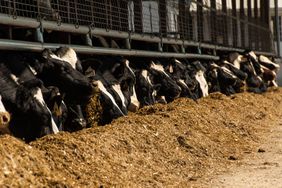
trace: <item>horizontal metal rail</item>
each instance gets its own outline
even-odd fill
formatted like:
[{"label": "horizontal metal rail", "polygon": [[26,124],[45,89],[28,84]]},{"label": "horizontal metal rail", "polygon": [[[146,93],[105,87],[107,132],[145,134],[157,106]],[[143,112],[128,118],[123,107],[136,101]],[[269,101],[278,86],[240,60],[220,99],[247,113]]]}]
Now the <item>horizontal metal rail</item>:
[{"label": "horizontal metal rail", "polygon": [[[164,38],[156,36],[149,35],[147,34],[143,34],[124,32],[112,30],[108,30],[99,28],[91,28],[87,26],[82,26],[76,27],[75,25],[71,24],[62,23],[58,23],[54,21],[47,21],[43,20],[40,22],[34,19],[22,17],[13,18],[13,17],[6,14],[0,14],[0,24],[8,25],[18,27],[31,28],[35,29],[41,27],[45,29],[50,30],[64,32],[75,33],[85,35],[91,33],[92,35],[96,35],[100,36],[127,39],[156,43],[171,44],[197,47],[217,50],[222,51],[230,51],[243,52],[244,49],[228,47],[210,44],[197,42],[178,39],[168,38]],[[256,52],[258,53],[270,56],[275,56],[275,53],[261,52]]]},{"label": "horizontal metal rail", "polygon": [[20,41],[10,40],[1,39],[0,42],[0,50],[6,50],[25,51],[29,51],[40,52],[46,48],[55,49],[61,46],[67,46],[73,48],[77,53],[86,54],[109,55],[135,56],[140,57],[151,57],[168,58],[172,57],[179,58],[191,58],[215,60],[219,60],[219,56],[205,55],[200,54],[184,53],[176,53],[158,52],[139,50],[132,50],[118,49],[108,48],[96,47],[92,47],[77,45],[68,45],[56,44],[33,42]]}]

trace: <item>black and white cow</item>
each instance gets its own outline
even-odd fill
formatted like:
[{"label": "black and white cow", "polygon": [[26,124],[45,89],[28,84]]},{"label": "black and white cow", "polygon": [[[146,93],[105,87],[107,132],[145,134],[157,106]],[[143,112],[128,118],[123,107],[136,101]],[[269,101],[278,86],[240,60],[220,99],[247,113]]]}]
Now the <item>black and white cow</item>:
[{"label": "black and white cow", "polygon": [[140,103],[140,105],[141,107],[155,104],[156,102],[157,93],[160,87],[160,85],[158,84],[153,85],[152,81],[152,77],[151,73],[148,70],[144,69],[140,69],[142,70],[137,70],[135,71],[136,79],[136,83],[135,87],[136,87],[137,98]]},{"label": "black and white cow", "polygon": [[[103,70],[102,72],[98,70],[101,64],[100,60],[94,59],[86,59],[83,64],[85,69],[84,73],[98,89],[100,97],[99,97],[102,108],[101,116],[98,123],[100,125],[104,125],[109,123],[114,119],[123,116],[127,115],[127,111],[124,107],[123,109],[123,104],[125,100],[125,98],[122,92],[120,87],[113,87],[113,85],[120,85],[117,80],[116,78],[109,73],[107,74],[103,74]],[[119,91],[114,90],[119,88]]]},{"label": "black and white cow", "polygon": [[241,70],[245,72],[248,76],[246,80],[247,87],[248,91],[257,93],[261,93],[266,91],[267,90],[267,86],[264,82],[262,78],[262,75],[263,71],[260,64],[259,65],[258,59],[254,52],[252,51],[246,51],[245,54],[247,58],[247,61],[242,61],[241,64]]},{"label": "black and white cow", "polygon": [[94,70],[96,74],[105,79],[105,84],[107,88],[111,93],[114,97],[124,114],[127,114],[127,110],[135,112],[134,111],[138,110],[140,104],[137,98],[135,87],[136,77],[134,72],[130,66],[128,60],[121,57],[96,57],[98,58],[87,59],[83,61],[84,70],[87,70],[90,66]]},{"label": "black and white cow", "polygon": [[194,61],[188,69],[190,74],[192,78],[196,79],[197,83],[198,81],[198,86],[195,87],[195,92],[197,96],[197,98],[203,97],[207,97],[209,95],[208,91],[209,89],[208,84],[206,78],[205,71],[206,73],[206,68],[202,65],[200,61]]},{"label": "black and white cow", "polygon": [[268,58],[266,56],[260,55],[259,58],[259,62],[261,65],[262,71],[262,75],[263,79],[267,84],[269,87],[273,86],[277,87],[278,85],[276,80],[277,74],[278,70],[279,72],[280,65],[273,62]]},{"label": "black and white cow", "polygon": [[42,92],[40,88],[42,87],[42,82],[37,79],[32,79],[23,83],[19,83],[15,80],[16,76],[12,74],[8,68],[4,64],[0,64],[0,86],[1,88],[0,93],[2,97],[2,100],[6,108],[12,115],[10,123],[9,128],[12,134],[27,141],[31,141],[42,136],[53,133],[58,133],[59,130],[53,118],[50,110],[47,106],[43,98]]},{"label": "black and white cow", "polygon": [[35,60],[31,63],[31,67],[37,72],[37,77],[41,79],[47,87],[51,86],[55,86],[59,88],[63,96],[64,94],[64,100],[67,106],[68,110],[68,116],[66,122],[65,130],[72,131],[80,129],[86,127],[86,122],[83,116],[83,108],[79,105],[83,105],[88,102],[90,96],[92,95],[93,89],[91,84],[87,77],[80,72],[73,68],[71,64],[63,60],[57,56],[50,50],[47,49],[42,52],[42,57],[37,60]]},{"label": "black and white cow", "polygon": [[[5,64],[5,65],[9,70],[12,74],[13,77],[18,84],[21,84],[29,81],[39,79],[36,77],[37,73],[29,64],[30,61],[29,56],[33,56],[33,54],[17,54],[13,52],[6,52],[5,54],[1,54],[1,63]],[[52,113],[59,130],[61,131],[63,129],[62,126],[64,124],[66,117],[66,108],[64,102],[63,104],[63,99],[60,92],[58,88],[54,87],[50,87],[46,88],[42,83],[40,90],[41,89],[43,96],[45,102]]]},{"label": "black and white cow", "polygon": [[181,93],[181,89],[176,82],[176,81],[171,78],[165,70],[163,66],[163,65],[158,62],[156,63],[153,61],[151,61],[147,69],[151,74],[152,76],[152,81],[153,85],[159,85],[160,87],[157,92],[157,97],[161,97],[164,96],[165,100],[165,101],[170,102],[179,97]]},{"label": "black and white cow", "polygon": [[198,98],[192,91],[193,90],[194,90],[196,84],[195,83],[197,82],[195,78],[194,81],[190,76],[186,65],[176,59],[172,59],[167,61],[162,61],[163,65],[164,64],[166,72],[173,78],[181,89],[181,93],[180,97],[188,97],[194,99],[194,100]]}]

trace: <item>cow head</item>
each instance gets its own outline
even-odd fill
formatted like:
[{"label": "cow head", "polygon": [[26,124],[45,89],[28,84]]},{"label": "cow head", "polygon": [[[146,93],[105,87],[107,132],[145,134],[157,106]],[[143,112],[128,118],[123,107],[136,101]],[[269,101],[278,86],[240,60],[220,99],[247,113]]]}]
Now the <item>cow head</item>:
[{"label": "cow head", "polygon": [[113,119],[123,116],[125,116],[124,112],[121,109],[117,103],[113,95],[112,95],[107,87],[104,79],[98,75],[93,80],[94,84],[98,87],[99,90],[101,95],[100,98],[103,109],[102,118],[101,118],[99,123],[103,125],[104,124],[110,123]]},{"label": "cow head", "polygon": [[61,60],[67,62],[75,69],[81,72],[82,72],[82,66],[80,61],[77,56],[76,52],[71,48],[67,47],[61,47],[57,49],[55,53],[56,53],[57,57],[61,58]]},{"label": "cow head", "polygon": [[194,68],[194,77],[197,81],[199,84],[202,98],[203,97],[209,96],[208,95],[208,86],[207,82],[205,78],[205,74],[206,68],[199,62],[201,61],[196,61],[192,62],[192,64]]},{"label": "cow head", "polygon": [[165,69],[168,74],[173,78],[181,89],[181,96],[184,97],[188,97],[193,99],[197,99],[196,98],[192,91],[191,85],[193,85],[193,81],[189,74],[189,72],[186,65],[184,64],[180,61],[176,59],[172,59],[166,63]]},{"label": "cow head", "polygon": [[279,70],[280,66],[280,65],[275,63],[265,56],[261,55],[259,57],[259,63],[265,67],[273,71],[277,71],[276,72]]},{"label": "cow head", "polygon": [[40,88],[42,83],[37,80],[30,80],[30,81],[23,83],[19,85],[16,91],[16,97],[15,102],[17,107],[14,111],[14,118],[12,118],[10,128],[12,133],[16,136],[22,138],[27,141],[31,141],[35,139],[49,134],[58,133],[59,131],[58,127],[53,118],[52,113],[45,102]]},{"label": "cow head", "polygon": [[43,88],[42,92],[43,94],[44,99],[52,114],[53,118],[55,122],[58,126],[58,128],[61,132],[63,129],[63,125],[64,125],[68,115],[68,112],[67,107],[64,101],[63,100],[64,97],[60,92],[58,88],[53,86],[49,86],[48,88]]},{"label": "cow head", "polygon": [[136,71],[136,89],[137,97],[140,102],[141,106],[151,105],[155,103],[156,103],[156,99],[157,93],[160,88],[160,85],[153,85],[151,78],[153,76],[145,69],[140,70]]},{"label": "cow head", "polygon": [[89,96],[92,94],[93,90],[92,86],[88,78],[80,72],[73,68],[69,62],[64,61],[60,58],[47,49],[43,51],[43,57],[46,58],[41,61],[43,65],[38,73],[38,77],[42,79],[47,86],[55,86],[59,88],[61,92],[66,93],[65,97],[66,101],[70,101],[73,103],[80,103],[88,100]]},{"label": "cow head", "polygon": [[152,61],[148,70],[152,75],[152,81],[154,85],[160,85],[160,90],[159,88],[158,95],[160,96],[164,96],[168,103],[169,102],[173,101],[174,99],[179,97],[181,93],[181,89],[173,79],[165,72],[164,68],[161,64],[157,64]]}]

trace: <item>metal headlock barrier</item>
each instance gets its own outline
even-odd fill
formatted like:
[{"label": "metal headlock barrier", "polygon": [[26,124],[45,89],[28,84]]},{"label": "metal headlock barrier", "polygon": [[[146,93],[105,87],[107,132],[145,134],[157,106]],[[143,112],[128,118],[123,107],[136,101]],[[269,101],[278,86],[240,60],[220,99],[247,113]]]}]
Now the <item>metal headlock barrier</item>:
[{"label": "metal headlock barrier", "polygon": [[[273,37],[269,25],[269,0],[250,0],[246,1],[240,0],[0,0],[0,49],[40,51],[46,47],[55,48],[64,45],[72,47],[80,53],[92,54],[138,56],[216,59],[220,58],[216,55],[216,51],[233,51],[242,52],[246,49],[254,50],[257,53],[275,57],[273,42]],[[56,43],[46,41],[44,36],[52,31],[68,34],[77,34],[90,37],[104,37],[105,39],[124,40],[126,43],[125,47],[118,48],[102,47],[92,45],[88,46],[82,43],[78,45],[73,45],[71,39],[61,44],[59,36]],[[19,40],[15,40],[13,34],[13,29],[17,29],[18,27],[40,31],[43,39],[42,41],[25,41],[24,37]],[[144,42],[149,48],[151,44],[156,44],[159,46],[157,50],[153,49],[148,49],[144,50],[142,45],[138,46],[138,42]],[[202,54],[200,49],[208,49],[213,51],[212,55]],[[170,45],[177,45],[179,49],[177,52],[171,50]],[[193,52],[189,53],[191,46],[199,50],[197,53]],[[2,29],[1,25],[9,27]],[[132,47],[135,41],[137,46]]]}]

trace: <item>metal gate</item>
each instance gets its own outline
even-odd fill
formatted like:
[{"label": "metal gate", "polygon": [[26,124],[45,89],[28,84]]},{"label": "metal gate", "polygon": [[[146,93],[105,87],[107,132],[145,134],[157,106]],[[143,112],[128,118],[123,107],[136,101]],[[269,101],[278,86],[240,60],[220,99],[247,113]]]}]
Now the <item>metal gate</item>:
[{"label": "metal gate", "polygon": [[[181,57],[194,57],[201,54],[208,58],[216,55],[216,51],[220,50],[237,51],[242,51],[245,49],[251,49],[261,53],[273,55],[274,51],[273,44],[273,39],[269,24],[269,0],[1,0],[0,3],[0,37],[7,40],[1,40],[0,45],[2,48],[39,50],[45,47],[55,47],[59,45],[61,37],[51,43],[46,43],[45,35],[52,31],[57,31],[66,35],[69,33],[82,35],[87,37],[91,40],[95,37],[105,42],[103,47],[107,47],[106,51],[102,52],[104,48],[95,47],[95,44],[87,42],[75,43],[79,46],[73,46],[83,53],[99,53],[136,55],[145,56],[154,56],[157,54],[164,57],[174,56]],[[13,29],[20,27],[34,29],[37,33],[41,31],[41,40],[37,38],[35,41],[26,42],[23,38],[19,41],[15,40]],[[115,41],[120,49],[110,49],[112,46],[106,42],[108,38]],[[157,45],[157,48],[145,48],[151,51],[149,52],[144,51],[144,45]],[[204,54],[202,48],[213,50],[212,54]],[[74,43],[70,38],[62,43],[73,45]],[[142,45],[137,45],[132,47],[135,41],[139,41]],[[191,47],[198,49],[197,53],[194,51],[190,51]],[[119,42],[121,38],[123,42]],[[9,45],[11,42],[13,46]]]}]

